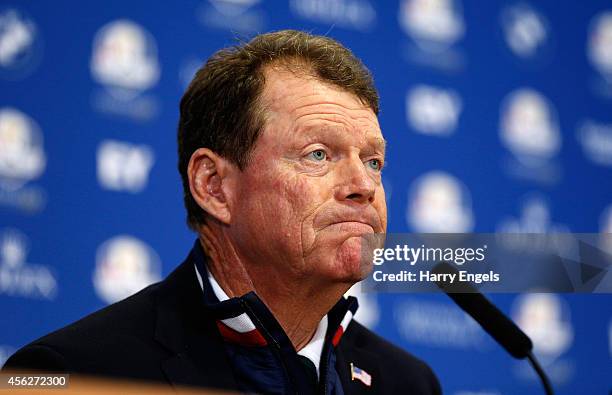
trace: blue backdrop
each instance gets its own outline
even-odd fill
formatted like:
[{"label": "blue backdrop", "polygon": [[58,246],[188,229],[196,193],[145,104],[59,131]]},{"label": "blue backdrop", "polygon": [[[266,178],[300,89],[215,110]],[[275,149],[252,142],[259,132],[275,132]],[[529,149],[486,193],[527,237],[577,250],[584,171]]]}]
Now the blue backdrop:
[{"label": "blue backdrop", "polygon": [[[3,1],[0,7],[0,322],[0,364],[21,345],[166,276],[186,255],[195,237],[185,226],[176,150],[176,130],[179,100],[194,71],[214,51],[255,33],[292,27],[334,37],[353,50],[373,72],[381,97],[380,121],[389,145],[384,181],[388,197],[389,232],[539,232],[560,231],[612,233],[612,6],[607,1],[563,2],[416,0],[375,2],[371,0],[214,0],[170,2],[133,2]],[[431,363],[447,394],[540,394],[542,389],[526,363],[513,360],[442,295],[366,295],[362,296],[359,319],[379,333]],[[491,298],[533,338],[539,356],[560,394],[606,394],[612,383],[612,296],[535,294],[529,295],[495,295]]]}]

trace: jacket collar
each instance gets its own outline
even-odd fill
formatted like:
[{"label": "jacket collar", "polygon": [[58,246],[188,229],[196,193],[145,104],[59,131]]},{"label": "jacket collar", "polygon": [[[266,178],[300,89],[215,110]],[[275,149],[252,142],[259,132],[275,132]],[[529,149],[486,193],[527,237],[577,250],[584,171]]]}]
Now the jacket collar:
[{"label": "jacket collar", "polygon": [[[217,319],[217,323],[226,341],[239,341],[243,339],[246,345],[258,345],[265,346],[269,342],[283,348],[293,349],[293,346],[281,326],[264,303],[254,292],[250,292],[240,297],[235,297],[220,301],[213,288],[214,284],[208,281],[207,258],[199,242],[197,239],[192,251],[198,280],[203,292],[203,298],[205,306]],[[351,321],[358,307],[357,299],[353,297],[342,297],[329,312],[326,338],[336,347],[339,343],[343,335]],[[252,339],[262,339],[260,344],[251,344]],[[232,333],[232,338],[227,338],[227,333]]]},{"label": "jacket collar", "polygon": [[174,385],[206,386],[213,388],[233,389],[237,390],[238,386],[229,361],[225,351],[222,339],[215,325],[215,321],[209,314],[202,299],[202,293],[194,273],[194,251],[192,250],[186,260],[179,266],[160,284],[156,297],[157,310],[156,319],[155,339],[169,351],[169,356],[162,364],[162,369],[170,382]]},{"label": "jacket collar", "polygon": [[[239,298],[232,298],[221,303],[216,298],[208,281],[203,281],[204,293],[198,282],[193,265],[204,265],[206,260],[198,239],[195,244],[186,260],[163,281],[158,289],[156,302],[157,308],[155,339],[169,351],[169,357],[162,364],[162,368],[168,379],[174,385],[189,385],[238,390],[238,385],[232,371],[232,367],[225,351],[223,338],[218,324],[218,320],[231,319],[246,313],[270,345],[284,355],[290,350],[295,353],[293,346],[280,325],[269,310],[253,291]],[[336,366],[346,393],[352,393],[347,385],[362,389],[350,380],[349,360],[365,360],[373,355],[360,355],[359,344],[344,344],[343,350],[350,350],[348,355],[340,350],[341,340],[358,306],[356,298],[350,297],[341,299],[328,313],[328,327],[323,355],[329,355],[332,346],[337,350],[338,356]],[[374,366],[368,371],[373,371]],[[360,367],[367,369],[365,365]]]}]

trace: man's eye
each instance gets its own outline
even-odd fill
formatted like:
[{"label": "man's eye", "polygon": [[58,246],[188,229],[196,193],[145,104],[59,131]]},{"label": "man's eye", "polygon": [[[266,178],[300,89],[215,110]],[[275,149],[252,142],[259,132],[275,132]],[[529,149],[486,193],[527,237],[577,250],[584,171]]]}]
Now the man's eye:
[{"label": "man's eye", "polygon": [[382,168],[382,162],[378,159],[372,159],[367,162],[369,167],[370,167],[375,170],[380,171]]},{"label": "man's eye", "polygon": [[322,161],[326,159],[327,157],[326,152],[323,150],[315,150],[309,154],[309,157],[317,161]]}]

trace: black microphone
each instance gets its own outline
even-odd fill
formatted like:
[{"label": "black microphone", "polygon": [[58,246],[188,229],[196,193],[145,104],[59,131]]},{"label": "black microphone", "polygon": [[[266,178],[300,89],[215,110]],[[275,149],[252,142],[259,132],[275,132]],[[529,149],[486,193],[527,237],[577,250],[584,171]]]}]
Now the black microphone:
[{"label": "black microphone", "polygon": [[[542,382],[546,392],[549,395],[553,394],[552,388],[548,379],[532,352],[533,345],[530,338],[511,320],[472,285],[468,282],[436,281],[437,286],[441,289],[463,310],[468,314],[508,352],[515,358],[519,359],[528,358]],[[432,269],[435,274],[453,274],[456,280],[459,276],[457,269],[452,265],[446,262],[441,262]],[[440,278],[450,277],[452,276],[436,276]]]}]

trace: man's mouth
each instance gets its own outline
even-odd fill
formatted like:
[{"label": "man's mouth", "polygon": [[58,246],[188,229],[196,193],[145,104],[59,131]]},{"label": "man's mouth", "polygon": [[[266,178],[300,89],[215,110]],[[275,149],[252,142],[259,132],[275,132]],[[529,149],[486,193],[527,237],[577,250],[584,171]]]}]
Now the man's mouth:
[{"label": "man's mouth", "polygon": [[329,225],[329,226],[334,228],[340,232],[347,232],[361,234],[369,234],[374,233],[374,228],[370,224],[362,222],[356,221],[339,221],[341,222],[336,222]]}]

